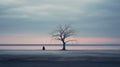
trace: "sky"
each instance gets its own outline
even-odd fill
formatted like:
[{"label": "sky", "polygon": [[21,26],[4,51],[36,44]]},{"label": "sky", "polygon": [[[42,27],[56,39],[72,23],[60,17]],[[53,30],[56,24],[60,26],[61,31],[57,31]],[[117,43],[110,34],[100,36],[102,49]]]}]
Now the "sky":
[{"label": "sky", "polygon": [[0,44],[39,44],[43,43],[47,44],[51,43],[52,44],[57,43],[61,43],[51,38],[51,37],[49,33],[53,31],[59,24],[71,24],[72,26],[77,32],[76,36],[72,37],[72,38],[77,40],[76,44],[102,44],[110,43],[120,44],[120,12],[120,0],[0,0]]}]

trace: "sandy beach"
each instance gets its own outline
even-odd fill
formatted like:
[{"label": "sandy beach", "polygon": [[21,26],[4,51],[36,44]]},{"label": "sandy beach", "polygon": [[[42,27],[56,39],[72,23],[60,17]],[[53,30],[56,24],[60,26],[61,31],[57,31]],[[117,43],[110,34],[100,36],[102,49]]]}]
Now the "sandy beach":
[{"label": "sandy beach", "polygon": [[50,50],[45,51],[35,50],[25,50],[27,51],[21,50],[1,50],[0,53],[0,67],[120,67],[120,51],[118,50],[88,50],[90,51],[86,50],[76,51],[77,50],[73,51],[69,50],[65,51],[57,50],[56,51]]}]

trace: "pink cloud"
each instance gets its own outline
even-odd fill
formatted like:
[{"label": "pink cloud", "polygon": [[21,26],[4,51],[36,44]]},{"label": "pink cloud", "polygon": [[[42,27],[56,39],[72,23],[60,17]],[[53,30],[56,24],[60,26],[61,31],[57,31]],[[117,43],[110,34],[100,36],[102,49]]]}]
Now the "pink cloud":
[{"label": "pink cloud", "polygon": [[41,44],[45,43],[43,44],[47,43],[45,44],[49,43],[53,43],[55,41],[51,42],[53,41],[48,37],[37,37],[39,38],[34,37],[24,38],[26,37],[22,38],[17,38],[12,37],[8,38],[0,38],[0,43],[3,44]]},{"label": "pink cloud", "polygon": [[108,38],[89,38],[85,37],[87,38],[76,38],[78,43],[82,43],[85,44],[83,43],[88,44],[94,44],[101,43],[99,44],[106,43],[120,43],[120,39]]},{"label": "pink cloud", "polygon": [[[60,44],[61,42],[55,40],[50,37],[46,36],[42,35],[44,36],[36,35],[27,34],[23,34],[21,35],[15,35],[8,37],[4,37],[0,38],[0,44]],[[78,37],[76,38],[72,38],[69,40],[75,40],[77,41],[73,43],[78,44],[95,44],[110,43],[120,43],[120,39],[108,38],[96,38],[88,37],[90,38],[84,37],[80,38]]]}]

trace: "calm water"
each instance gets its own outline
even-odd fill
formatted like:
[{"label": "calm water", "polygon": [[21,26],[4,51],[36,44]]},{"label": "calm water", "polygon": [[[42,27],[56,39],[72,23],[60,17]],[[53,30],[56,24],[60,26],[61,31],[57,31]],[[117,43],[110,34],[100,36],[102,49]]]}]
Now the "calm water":
[{"label": "calm water", "polygon": [[[114,45],[110,44],[108,45],[109,44],[106,45],[102,45],[104,44],[100,45],[101,44],[97,45],[93,44],[95,45],[80,45],[70,46],[70,45],[66,47],[68,50],[120,50],[120,45],[116,44],[118,45]],[[42,46],[38,44],[26,44],[28,45],[21,44],[17,45],[17,44],[12,45],[14,44],[1,44],[0,46],[0,50],[41,50],[42,48]],[[62,48],[62,44],[60,47],[60,45],[58,46],[54,45],[48,46],[48,44],[44,47],[46,47],[46,50],[59,50]]]}]

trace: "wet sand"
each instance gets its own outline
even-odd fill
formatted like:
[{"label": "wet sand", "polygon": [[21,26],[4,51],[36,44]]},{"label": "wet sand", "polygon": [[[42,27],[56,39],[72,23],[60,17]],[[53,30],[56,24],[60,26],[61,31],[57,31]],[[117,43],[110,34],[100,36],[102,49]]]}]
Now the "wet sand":
[{"label": "wet sand", "polygon": [[118,51],[99,51],[101,50],[95,51],[39,51],[35,50],[37,51],[0,51],[0,67],[120,67],[120,52]]}]

